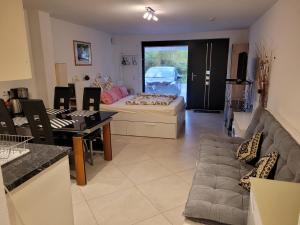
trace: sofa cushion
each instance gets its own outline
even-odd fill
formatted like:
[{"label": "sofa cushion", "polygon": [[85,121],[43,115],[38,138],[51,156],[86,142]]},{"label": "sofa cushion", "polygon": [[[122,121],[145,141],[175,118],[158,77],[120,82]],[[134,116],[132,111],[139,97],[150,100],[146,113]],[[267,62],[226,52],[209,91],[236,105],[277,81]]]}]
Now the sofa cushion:
[{"label": "sofa cushion", "polygon": [[264,136],[261,148],[260,157],[268,153],[276,151],[281,155],[279,156],[276,168],[275,177],[273,177],[277,180],[296,182],[300,182],[300,146],[295,140],[282,126],[274,117],[271,113],[265,110],[258,108],[254,114],[253,120],[251,122],[246,132],[248,136],[258,131],[263,131]]},{"label": "sofa cushion", "polygon": [[[235,152],[239,145],[246,140],[239,138],[234,138],[220,137],[209,134],[209,135],[201,135],[197,166],[192,185],[184,213],[185,216],[200,221],[209,221],[208,225],[212,223],[239,225],[245,225],[247,222],[247,216],[249,196],[249,192],[239,185],[240,178],[253,169],[253,167],[235,159]],[[280,154],[276,167],[275,179],[280,180],[296,182],[300,182],[300,146],[269,112],[259,107],[254,114],[253,118],[246,132],[246,138],[249,139],[257,132],[263,132],[264,136],[260,152],[260,156],[276,151]]]},{"label": "sofa cushion", "polygon": [[208,154],[216,156],[229,156],[233,158],[235,158],[235,149],[233,145],[228,146],[224,146],[208,145],[200,145],[200,149],[199,157],[202,154]]},{"label": "sofa cushion", "polygon": [[238,160],[246,162],[253,165],[258,161],[259,157],[259,153],[261,146],[263,134],[262,132],[258,132],[254,134],[252,138],[242,143],[237,150],[236,155],[236,156]]},{"label": "sofa cushion", "polygon": [[249,193],[241,187],[238,184],[240,177],[247,173],[250,170],[241,166],[238,168],[228,165],[221,165],[202,162],[199,162],[196,169],[196,172],[193,179],[193,183],[185,209],[184,214],[186,217],[203,219],[207,220],[216,221],[220,223],[229,224],[241,225],[246,223],[247,211],[248,209]]},{"label": "sofa cushion", "polygon": [[254,168],[241,178],[240,182],[239,184],[244,188],[249,191],[250,191],[251,186],[250,177],[254,177],[261,178],[265,179],[271,176],[271,172],[275,167],[278,157],[278,152],[271,152],[273,153],[269,153],[261,158],[257,163]]}]

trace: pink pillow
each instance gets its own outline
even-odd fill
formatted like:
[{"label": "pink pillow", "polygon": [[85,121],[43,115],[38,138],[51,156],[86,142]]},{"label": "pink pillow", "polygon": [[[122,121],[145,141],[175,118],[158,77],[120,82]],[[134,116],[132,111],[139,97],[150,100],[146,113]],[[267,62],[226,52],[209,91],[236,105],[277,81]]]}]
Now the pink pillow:
[{"label": "pink pillow", "polygon": [[107,91],[103,91],[101,94],[101,101],[105,104],[111,104],[115,101],[113,101],[113,98]]},{"label": "pink pillow", "polygon": [[119,89],[122,95],[122,97],[125,97],[129,95],[126,87],[124,86],[120,86]]},{"label": "pink pillow", "polygon": [[121,99],[123,97],[122,94],[121,90],[120,90],[119,86],[115,86],[110,90],[113,91],[118,97],[118,99]]},{"label": "pink pillow", "polygon": [[112,90],[107,91],[107,93],[112,97],[113,101],[114,102],[118,101],[120,99],[118,95],[119,94],[117,94]]}]

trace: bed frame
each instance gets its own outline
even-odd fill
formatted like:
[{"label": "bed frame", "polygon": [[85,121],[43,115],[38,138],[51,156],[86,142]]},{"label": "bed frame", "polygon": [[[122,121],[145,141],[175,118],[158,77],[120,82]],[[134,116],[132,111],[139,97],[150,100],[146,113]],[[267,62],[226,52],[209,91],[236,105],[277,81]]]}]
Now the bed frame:
[{"label": "bed frame", "polygon": [[118,114],[114,115],[111,124],[111,133],[117,135],[140,136],[149,137],[166,138],[177,139],[185,123],[185,109],[184,107],[177,112],[177,115],[165,115],[157,113],[149,112],[138,112],[134,113],[120,112]]}]

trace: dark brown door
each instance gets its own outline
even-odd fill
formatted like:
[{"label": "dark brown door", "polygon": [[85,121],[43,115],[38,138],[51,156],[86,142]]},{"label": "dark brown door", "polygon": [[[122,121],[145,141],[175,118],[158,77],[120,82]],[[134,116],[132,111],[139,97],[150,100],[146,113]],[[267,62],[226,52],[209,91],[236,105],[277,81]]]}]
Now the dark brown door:
[{"label": "dark brown door", "polygon": [[187,88],[187,109],[198,109],[203,108],[204,104],[204,94],[205,76],[205,72],[206,68],[205,68],[207,57],[206,59],[207,50],[208,52],[207,46],[207,42],[204,40],[196,40],[192,41],[189,41],[188,67]]},{"label": "dark brown door", "polygon": [[188,89],[187,93],[188,97],[187,102],[187,108],[192,109],[218,110],[222,110],[224,109],[227,68],[228,59],[229,39],[216,39],[212,40],[200,40],[190,41],[189,48]]}]

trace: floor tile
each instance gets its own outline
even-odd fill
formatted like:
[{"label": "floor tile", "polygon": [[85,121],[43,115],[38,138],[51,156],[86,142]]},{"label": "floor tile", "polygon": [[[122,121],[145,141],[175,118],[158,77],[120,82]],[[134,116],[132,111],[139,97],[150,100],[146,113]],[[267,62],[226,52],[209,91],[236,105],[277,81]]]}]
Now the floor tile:
[{"label": "floor tile", "polygon": [[177,173],[176,175],[177,175],[183,179],[185,181],[190,184],[192,184],[192,182],[195,172],[195,168],[187,170]]},{"label": "floor tile", "polygon": [[88,201],[88,203],[99,224],[112,225],[128,225],[136,223],[152,217],[159,214],[158,212],[144,196],[135,188],[130,189],[121,191],[108,195]]},{"label": "floor tile", "polygon": [[72,199],[72,203],[75,204],[80,203],[84,201],[85,201],[85,199],[81,191],[79,186],[77,185],[75,181],[71,183]]},{"label": "floor tile", "polygon": [[169,210],[163,213],[163,214],[172,225],[201,225],[201,223],[197,223],[187,219],[184,217],[183,213],[185,205],[182,205],[178,207],[171,210]]},{"label": "floor tile", "polygon": [[182,204],[182,205],[173,209],[167,211],[162,214],[169,220],[172,225],[183,225],[185,218],[183,215],[183,211],[184,211],[185,204]]},{"label": "floor tile", "polygon": [[133,184],[116,166],[112,164],[108,164],[99,170],[99,172],[91,177],[92,176],[88,176],[88,184],[85,186],[80,187],[82,193],[87,200],[102,196],[108,194],[115,192],[115,191],[127,189],[133,186]]},{"label": "floor tile", "polygon": [[173,139],[171,143],[170,140],[163,142],[163,140],[159,140],[157,141],[153,141],[152,143],[145,147],[144,152],[145,150],[146,154],[153,158],[158,157],[167,156],[173,154],[174,154],[179,151],[180,151],[180,149],[177,143],[178,142],[174,140]]},{"label": "floor tile", "polygon": [[192,155],[192,156],[182,153],[173,153],[175,154],[170,154],[166,156],[157,157],[153,158],[155,161],[159,162],[162,166],[175,173],[177,173],[186,170],[191,169],[196,167],[196,157]]},{"label": "floor tile", "polygon": [[198,156],[199,148],[199,135],[209,133],[224,135],[223,114],[215,114],[195,113],[187,110],[185,130],[179,139],[166,139],[112,135],[113,161],[108,162],[103,160],[103,155],[96,154],[94,158],[95,160],[94,166],[86,165],[88,184],[83,187],[75,185],[75,181],[72,182],[72,192],[74,211],[75,225],[171,225],[201,225],[186,219],[182,214],[192,182],[196,160]]},{"label": "floor tile", "polygon": [[186,202],[190,186],[179,177],[175,175],[172,175],[167,177],[148,182],[137,186],[141,191],[151,202],[158,210],[163,211],[174,208],[185,203]]},{"label": "floor tile", "polygon": [[187,219],[186,218],[182,224],[183,225],[204,225],[206,224],[195,222]]},{"label": "floor tile", "polygon": [[74,221],[74,225],[97,225],[96,221],[88,206],[86,202],[83,202],[73,205]]},{"label": "floor tile", "polygon": [[139,163],[128,165],[123,166],[119,166],[119,168],[130,180],[136,184],[138,184],[156,179],[167,176],[172,174],[158,163],[153,160],[146,160],[148,161],[143,161]]},{"label": "floor tile", "polygon": [[144,221],[134,224],[136,225],[172,225],[172,224],[168,222],[168,220],[161,215],[160,215],[153,217]]},{"label": "floor tile", "polygon": [[127,145],[126,146],[119,154],[114,157],[112,162],[117,165],[126,165],[136,163],[147,160],[151,159],[143,150],[143,149],[145,146],[145,145],[141,143],[141,144],[132,143]]}]

